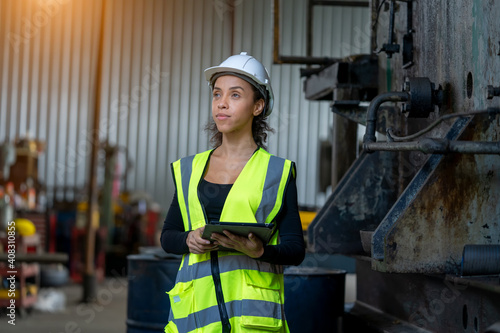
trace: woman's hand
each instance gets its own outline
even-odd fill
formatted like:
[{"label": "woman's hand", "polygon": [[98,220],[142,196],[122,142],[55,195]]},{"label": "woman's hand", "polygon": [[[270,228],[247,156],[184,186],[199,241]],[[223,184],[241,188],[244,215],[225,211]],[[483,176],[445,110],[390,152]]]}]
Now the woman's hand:
[{"label": "woman's hand", "polygon": [[261,240],[257,236],[252,233],[248,233],[248,237],[244,237],[233,234],[225,229],[222,234],[218,233],[212,233],[211,238],[215,240],[214,244],[233,249],[243,253],[247,255],[252,258],[258,258],[262,256],[264,252],[264,246]]},{"label": "woman's hand", "polygon": [[188,236],[186,240],[186,244],[188,245],[190,253],[198,254],[202,254],[208,252],[218,249],[218,245],[214,245],[208,240],[201,237],[203,233],[205,226],[189,232]]}]

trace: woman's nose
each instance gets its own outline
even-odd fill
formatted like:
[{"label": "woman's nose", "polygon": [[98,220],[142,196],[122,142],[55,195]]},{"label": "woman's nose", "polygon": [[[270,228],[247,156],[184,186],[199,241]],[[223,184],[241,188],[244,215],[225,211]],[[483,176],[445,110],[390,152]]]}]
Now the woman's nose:
[{"label": "woman's nose", "polygon": [[220,109],[227,108],[227,103],[225,98],[223,96],[218,102],[218,108]]}]

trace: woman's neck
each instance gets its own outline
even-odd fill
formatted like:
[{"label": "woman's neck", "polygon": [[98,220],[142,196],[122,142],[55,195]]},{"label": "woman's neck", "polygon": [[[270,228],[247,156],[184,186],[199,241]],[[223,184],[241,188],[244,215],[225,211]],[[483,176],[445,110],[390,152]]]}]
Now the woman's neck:
[{"label": "woman's neck", "polygon": [[221,144],[216,150],[218,155],[228,157],[248,157],[252,155],[256,151],[258,147],[253,138],[248,139],[244,140],[232,140],[230,137],[224,136]]},{"label": "woman's neck", "polygon": [[216,152],[218,156],[225,157],[233,157],[237,158],[248,157],[248,158],[257,150],[258,146],[254,142],[243,144],[245,143],[237,144],[227,143],[223,142],[220,146],[216,148]]}]

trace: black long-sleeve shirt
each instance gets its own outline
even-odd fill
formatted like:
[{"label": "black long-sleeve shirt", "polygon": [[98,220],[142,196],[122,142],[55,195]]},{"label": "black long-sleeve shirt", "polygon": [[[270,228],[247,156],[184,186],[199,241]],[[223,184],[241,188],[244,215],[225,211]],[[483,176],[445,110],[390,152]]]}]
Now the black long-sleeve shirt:
[{"label": "black long-sleeve shirt", "polygon": [[[285,202],[275,221],[279,231],[280,244],[276,245],[265,245],[263,254],[258,260],[280,265],[298,265],[303,261],[305,254],[305,246],[301,223],[298,211],[297,196],[297,191],[295,178],[291,177],[285,193]],[[185,254],[190,252],[186,242],[189,231],[185,231],[177,197],[177,192],[175,192],[171,205],[165,220],[161,235],[161,244],[163,249],[167,252],[177,254]],[[209,220],[218,220],[222,211],[223,206],[232,184],[215,184],[202,180],[199,189],[199,196],[201,201],[205,208]]]}]

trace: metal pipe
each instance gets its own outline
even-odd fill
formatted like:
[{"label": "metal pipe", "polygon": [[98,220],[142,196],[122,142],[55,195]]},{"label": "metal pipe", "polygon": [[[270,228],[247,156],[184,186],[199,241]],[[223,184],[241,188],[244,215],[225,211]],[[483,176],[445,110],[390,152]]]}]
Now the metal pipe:
[{"label": "metal pipe", "polygon": [[328,6],[353,7],[369,7],[369,1],[344,1],[324,0],[315,0],[317,1],[312,1],[313,5]]},{"label": "metal pipe", "polygon": [[477,115],[486,114],[493,117],[500,113],[500,108],[489,107],[485,110],[472,111],[456,114],[450,114],[442,116],[437,119],[431,124],[425,128],[413,134],[401,137],[395,135],[392,128],[387,128],[387,136],[389,141],[406,141],[414,139],[423,135],[427,133],[438,125],[444,120],[459,117],[465,117]]},{"label": "metal pipe", "polygon": [[500,154],[500,142],[493,142],[471,141],[449,141],[449,151],[452,152],[466,154]]},{"label": "metal pipe", "polygon": [[97,174],[97,167],[99,147],[99,135],[102,91],[103,71],[103,66],[104,38],[106,14],[106,3],[102,2],[101,21],[99,39],[98,60],[97,67],[95,91],[93,123],[93,131],[90,161],[88,187],[88,208],[86,224],[85,255],[85,261],[83,279],[82,283],[83,289],[83,302],[87,303],[95,300],[97,293],[97,282],[95,272],[95,251],[96,233],[99,221],[98,218],[99,214]]},{"label": "metal pipe", "polygon": [[366,143],[375,142],[376,140],[375,134],[376,128],[376,123],[378,111],[379,107],[385,102],[404,102],[409,100],[409,94],[406,92],[389,92],[378,95],[371,102],[368,108],[367,112],[366,127],[365,134],[363,138],[363,142]]},{"label": "metal pipe", "polygon": [[273,25],[273,61],[274,65],[279,63],[280,55],[280,46],[281,48],[280,41],[280,0],[274,0],[273,3],[272,9]]},{"label": "metal pipe", "polygon": [[377,25],[379,10],[378,12],[379,1],[377,0],[373,0],[370,10],[370,36],[370,53],[376,53],[377,43],[377,36],[378,30]]},{"label": "metal pipe", "polygon": [[493,274],[495,275],[500,274],[500,245],[486,244],[482,244],[478,245],[465,245],[463,249],[461,268],[461,276],[472,275],[489,275]]},{"label": "metal pipe", "polygon": [[339,58],[317,57],[312,57],[290,56],[282,56],[280,55],[277,60],[276,64],[297,64],[320,65],[330,65],[341,61],[341,59]]},{"label": "metal pipe", "polygon": [[[391,0],[390,3],[390,18],[389,27],[388,44],[391,45],[393,44],[394,40],[393,33],[394,35],[394,27],[395,5],[395,0]],[[390,58],[392,55],[393,54],[389,53],[386,55]]]},{"label": "metal pipe", "polygon": [[313,0],[308,0],[307,12],[306,33],[306,56],[308,57],[312,57],[312,51],[313,29]]},{"label": "metal pipe", "polygon": [[364,150],[368,152],[381,151],[420,151],[426,154],[440,154],[451,153],[474,154],[500,154],[500,142],[495,142],[453,141],[445,139],[426,138],[418,141],[404,142],[365,142],[363,145]]}]

